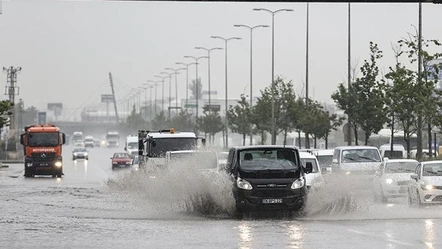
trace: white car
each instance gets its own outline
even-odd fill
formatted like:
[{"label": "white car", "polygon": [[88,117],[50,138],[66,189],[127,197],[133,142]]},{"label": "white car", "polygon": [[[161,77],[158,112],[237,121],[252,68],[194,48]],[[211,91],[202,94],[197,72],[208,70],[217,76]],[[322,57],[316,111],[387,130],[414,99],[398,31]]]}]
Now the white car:
[{"label": "white car", "polygon": [[416,206],[420,207],[429,204],[442,204],[442,160],[438,160],[436,161],[431,161],[421,162],[417,167],[415,173],[411,175],[411,178],[415,180],[409,185],[409,189],[408,196],[410,206]]},{"label": "white car", "polygon": [[[317,150],[313,152],[315,155],[319,163],[319,167],[321,168],[322,173],[331,173],[332,171],[332,165],[334,150],[332,149],[320,149],[322,150]],[[327,172],[324,171],[327,170]]]},{"label": "white car", "polygon": [[308,162],[312,163],[312,172],[308,174],[305,175],[306,181],[306,185],[308,189],[312,188],[321,187],[324,185],[324,180],[322,174],[321,169],[319,166],[318,160],[314,154],[309,152],[304,152],[300,151],[299,154],[302,165],[305,167],[307,161]]},{"label": "white car", "polygon": [[415,171],[419,163],[417,160],[411,159],[384,159],[384,160],[379,169],[375,172],[375,176],[373,180],[374,194],[375,200],[378,201],[387,202],[388,198],[403,197],[408,197],[408,187],[411,182],[411,176]]}]

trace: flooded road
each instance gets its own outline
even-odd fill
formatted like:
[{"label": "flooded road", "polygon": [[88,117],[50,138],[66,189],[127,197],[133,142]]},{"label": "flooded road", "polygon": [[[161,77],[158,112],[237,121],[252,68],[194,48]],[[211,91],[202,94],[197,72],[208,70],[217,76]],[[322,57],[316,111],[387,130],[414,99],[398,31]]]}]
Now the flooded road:
[{"label": "flooded road", "polygon": [[[396,248],[442,248],[442,238],[437,235],[442,233],[442,207],[434,207],[420,209],[408,207],[405,199],[393,199],[387,204],[370,204],[370,208],[364,211],[335,214],[320,214],[312,216],[292,218],[247,217],[243,219],[237,219],[226,214],[203,216],[172,204],[171,192],[194,185],[181,179],[172,179],[174,184],[163,186],[172,189],[161,193],[151,185],[145,188],[139,188],[140,193],[128,188],[124,191],[109,186],[108,180],[135,182],[140,178],[121,177],[129,171],[112,171],[109,158],[116,150],[101,148],[90,149],[90,160],[73,162],[71,158],[71,148],[67,145],[64,151],[64,177],[60,179],[48,177],[23,178],[23,165],[9,164],[9,168],[0,168],[0,248],[224,248]],[[157,193],[152,195],[149,191]]]}]

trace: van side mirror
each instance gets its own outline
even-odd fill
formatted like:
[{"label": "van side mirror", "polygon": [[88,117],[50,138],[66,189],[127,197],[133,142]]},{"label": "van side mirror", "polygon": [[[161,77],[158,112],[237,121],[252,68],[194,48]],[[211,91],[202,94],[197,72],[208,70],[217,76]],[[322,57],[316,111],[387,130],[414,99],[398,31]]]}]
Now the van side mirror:
[{"label": "van side mirror", "polygon": [[127,147],[124,147],[124,150],[127,150]]},{"label": "van side mirror", "polygon": [[305,173],[308,173],[306,174],[312,173],[313,169],[313,166],[311,162],[306,162],[305,169]]},{"label": "van side mirror", "polygon": [[411,174],[410,177],[416,181],[418,181],[418,175],[414,173],[415,174]]}]

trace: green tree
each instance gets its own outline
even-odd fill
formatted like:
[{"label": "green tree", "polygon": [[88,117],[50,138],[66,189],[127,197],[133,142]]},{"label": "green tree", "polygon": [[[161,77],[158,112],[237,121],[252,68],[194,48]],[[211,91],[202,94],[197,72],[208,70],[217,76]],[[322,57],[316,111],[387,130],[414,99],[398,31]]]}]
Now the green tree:
[{"label": "green tree", "polygon": [[242,135],[243,139],[243,146],[246,142],[246,137],[250,132],[252,121],[250,106],[250,103],[246,100],[246,96],[243,94],[241,94],[241,100],[237,101],[238,104],[235,106],[231,106],[227,112],[228,123],[230,128],[232,132],[237,133]]},{"label": "green tree", "polygon": [[293,88],[293,85],[291,81],[285,82],[281,77],[277,77],[274,82],[270,87],[267,87],[263,90],[261,90],[261,96],[258,100],[256,104],[256,114],[263,115],[255,117],[260,119],[264,122],[261,127],[265,127],[271,129],[272,103],[272,93],[274,96],[274,103],[275,107],[274,111],[275,123],[275,130],[274,139],[273,143],[276,143],[276,136],[282,132],[286,138],[287,133],[293,131],[295,128],[292,121],[292,117],[290,114],[289,107],[294,105],[293,101],[294,102],[296,98]]},{"label": "green tree", "polygon": [[12,112],[14,105],[13,103],[8,100],[4,100],[0,101],[0,129],[7,125],[9,125],[9,121],[10,117],[13,113]]},{"label": "green tree", "polygon": [[387,113],[385,92],[386,88],[384,83],[378,80],[379,70],[377,62],[382,56],[382,52],[375,43],[370,42],[370,61],[365,60],[363,66],[361,67],[362,77],[356,79],[355,82],[350,85],[350,91],[340,84],[337,92],[333,93],[332,98],[345,113],[351,117],[352,125],[354,130],[355,138],[355,143],[358,144],[358,132],[359,128],[363,130],[365,135],[364,142],[367,146],[369,137],[372,133],[376,133],[383,128],[383,126],[388,120]]},{"label": "green tree", "polygon": [[152,122],[152,129],[159,130],[166,129],[170,128],[170,122],[167,118],[164,111],[161,111],[155,118]]},{"label": "green tree", "polygon": [[192,114],[188,113],[187,110],[183,110],[180,112],[172,118],[171,122],[171,126],[177,130],[182,131],[195,131],[195,124]]},{"label": "green tree", "polygon": [[422,140],[422,131],[424,121],[428,126],[429,140],[431,140],[431,129],[436,120],[434,116],[437,110],[437,104],[439,101],[439,92],[434,91],[438,81],[437,74],[440,69],[440,64],[431,65],[432,61],[441,57],[442,53],[437,53],[431,54],[425,49],[430,49],[430,47],[436,47],[437,50],[442,44],[437,40],[432,39],[428,40],[421,39],[421,48],[419,48],[419,37],[417,29],[416,29],[414,34],[408,33],[408,37],[398,41],[400,48],[404,49],[404,53],[400,54],[406,55],[412,65],[418,61],[420,56],[422,62],[422,66],[421,74],[416,76],[416,85],[420,86],[416,89],[419,96],[416,103],[417,107],[417,121],[418,141],[417,150],[418,148],[417,158],[421,158]]},{"label": "green tree", "polygon": [[[198,96],[198,100],[201,100],[202,98],[203,87],[200,78],[197,79],[199,80],[192,80],[192,82],[189,86],[189,90],[191,91],[191,99],[196,99],[196,96]],[[198,93],[197,90],[197,85],[198,87]]]},{"label": "green tree", "polygon": [[327,115],[323,109],[323,106],[316,101],[309,99],[307,103],[303,105],[303,110],[302,110],[305,114],[301,121],[300,120],[301,125],[301,129],[306,133],[312,135],[314,142],[314,148],[318,147],[317,146],[317,139],[325,136],[325,126],[329,123]]},{"label": "green tree", "polygon": [[205,132],[205,136],[209,135],[209,143],[213,145],[213,141],[216,134],[224,130],[224,125],[218,111],[213,111],[213,110],[209,113],[208,107],[206,105],[203,112],[204,116],[198,117],[197,122],[197,126],[199,131]]},{"label": "green tree", "polygon": [[365,60],[363,65],[361,68],[362,77],[356,79],[355,90],[357,94],[358,103],[361,105],[360,108],[363,112],[356,116],[356,122],[364,132],[365,136],[365,145],[368,144],[369,137],[374,133],[378,133],[383,127],[388,120],[388,110],[386,106],[386,101],[385,92],[386,88],[384,82],[377,79],[379,74],[379,68],[376,62],[383,57],[382,52],[375,43],[370,42],[370,61]]},{"label": "green tree", "polygon": [[341,116],[341,117],[336,114],[330,114],[329,111],[325,111],[322,116],[324,123],[321,122],[323,131],[322,136],[318,136],[319,138],[323,138],[325,141],[325,148],[328,149],[328,138],[330,134],[332,131],[336,131],[343,123],[345,119],[346,118]]},{"label": "green tree", "polygon": [[417,103],[421,97],[419,95],[419,86],[416,80],[417,75],[413,71],[408,69],[400,63],[399,58],[402,53],[401,50],[395,51],[396,63],[395,67],[390,67],[388,73],[384,76],[392,82],[387,91],[387,97],[390,101],[388,102],[390,111],[401,126],[404,132],[404,139],[407,144],[407,154],[410,155],[410,137],[416,132],[417,116],[419,105]]}]

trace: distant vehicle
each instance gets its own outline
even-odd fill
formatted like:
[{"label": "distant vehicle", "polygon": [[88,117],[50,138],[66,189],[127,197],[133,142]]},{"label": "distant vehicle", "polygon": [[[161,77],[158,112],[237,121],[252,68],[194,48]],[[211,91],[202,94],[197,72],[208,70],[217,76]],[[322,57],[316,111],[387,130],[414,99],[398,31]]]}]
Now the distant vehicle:
[{"label": "distant vehicle", "polygon": [[442,204],[442,159],[437,161],[432,161],[420,162],[415,171],[411,176],[413,180],[409,187],[408,195],[409,205],[414,206],[421,207],[430,204]]},{"label": "distant vehicle", "polygon": [[84,141],[83,141],[78,140],[74,142],[74,146],[77,147],[84,147],[85,146]]},{"label": "distant vehicle", "polygon": [[96,145],[94,145],[94,140],[93,136],[86,136],[84,141],[84,145],[87,149],[88,147],[92,148]]},{"label": "distant vehicle", "polygon": [[332,171],[332,165],[334,149],[327,149],[321,150],[323,149],[312,152],[315,154],[315,155],[319,163],[322,173],[331,173]]},{"label": "distant vehicle", "polygon": [[108,131],[106,135],[106,146],[109,148],[117,148],[119,145],[119,141],[120,137],[118,132],[116,131]]},{"label": "distant vehicle", "polygon": [[209,151],[187,150],[181,151],[170,151],[166,152],[166,166],[170,166],[174,164],[183,165],[186,167],[191,167],[198,170],[207,171],[207,170],[214,171],[219,171],[218,162],[218,154],[214,151]]},{"label": "distant vehicle", "polygon": [[72,152],[72,160],[82,159],[89,160],[89,157],[87,149],[84,147],[76,147],[78,148],[74,148],[74,150]]},{"label": "distant vehicle", "polygon": [[396,159],[400,159],[407,158],[407,154],[406,150],[404,146],[400,144],[393,144],[393,151],[391,151],[391,145],[389,144],[383,144],[385,145],[381,145],[379,149],[382,158]]},{"label": "distant vehicle", "polygon": [[307,161],[308,162],[312,164],[312,170],[308,175],[307,173],[305,177],[306,179],[306,185],[308,189],[313,188],[323,187],[324,185],[324,181],[320,167],[317,159],[315,155],[311,152],[299,152],[300,159],[302,165],[306,165]]},{"label": "distant vehicle", "polygon": [[81,141],[83,144],[84,140],[83,133],[78,131],[76,132],[74,132],[72,136],[71,140],[74,145],[79,144],[76,142]]},{"label": "distant vehicle", "polygon": [[101,145],[101,141],[97,139],[94,139],[93,144],[94,142],[94,147],[100,147]]},{"label": "distant vehicle", "polygon": [[134,135],[131,135],[126,138],[125,146],[124,150],[130,154],[130,155],[134,156],[138,156],[138,149],[139,151],[138,142],[138,136]]},{"label": "distant vehicle", "polygon": [[375,147],[371,146],[343,146],[334,148],[334,152],[332,164],[332,170],[333,174],[355,174],[370,175],[374,175],[375,171],[378,169],[382,162],[379,150]]},{"label": "distant vehicle", "polygon": [[412,180],[411,176],[415,171],[419,162],[413,159],[385,159],[381,165],[381,167],[376,172],[373,182],[375,200],[378,201],[387,202],[388,198],[403,197],[408,197],[408,187]]},{"label": "distant vehicle", "polygon": [[305,174],[312,172],[312,162],[306,162],[305,168],[301,163],[297,147],[290,147],[275,145],[257,145],[255,146],[244,146],[231,148],[229,152],[227,164],[225,171],[230,176],[233,181],[233,195],[236,201],[236,211],[240,214],[248,211],[260,209],[283,209],[297,211],[304,207],[306,201],[307,193]]},{"label": "distant vehicle", "polygon": [[65,134],[60,131],[59,127],[49,124],[42,125],[33,125],[25,127],[25,132],[20,135],[20,142],[23,146],[24,156],[24,177],[33,177],[36,175],[52,175],[52,177],[62,177],[63,173],[62,145],[65,144]]},{"label": "distant vehicle", "polygon": [[114,153],[113,157],[111,157],[112,169],[113,170],[120,168],[127,168],[132,166],[132,158],[128,153],[124,152],[120,152],[118,153]]},{"label": "distant vehicle", "polygon": [[140,165],[142,168],[147,161],[155,165],[162,165],[166,162],[164,159],[167,151],[193,150],[198,147],[198,140],[201,139],[202,145],[205,146],[205,139],[197,137],[194,132],[176,132],[173,128],[167,130],[151,131],[139,130],[138,141],[141,141],[143,144],[143,150],[138,152],[142,154],[140,156]]}]

